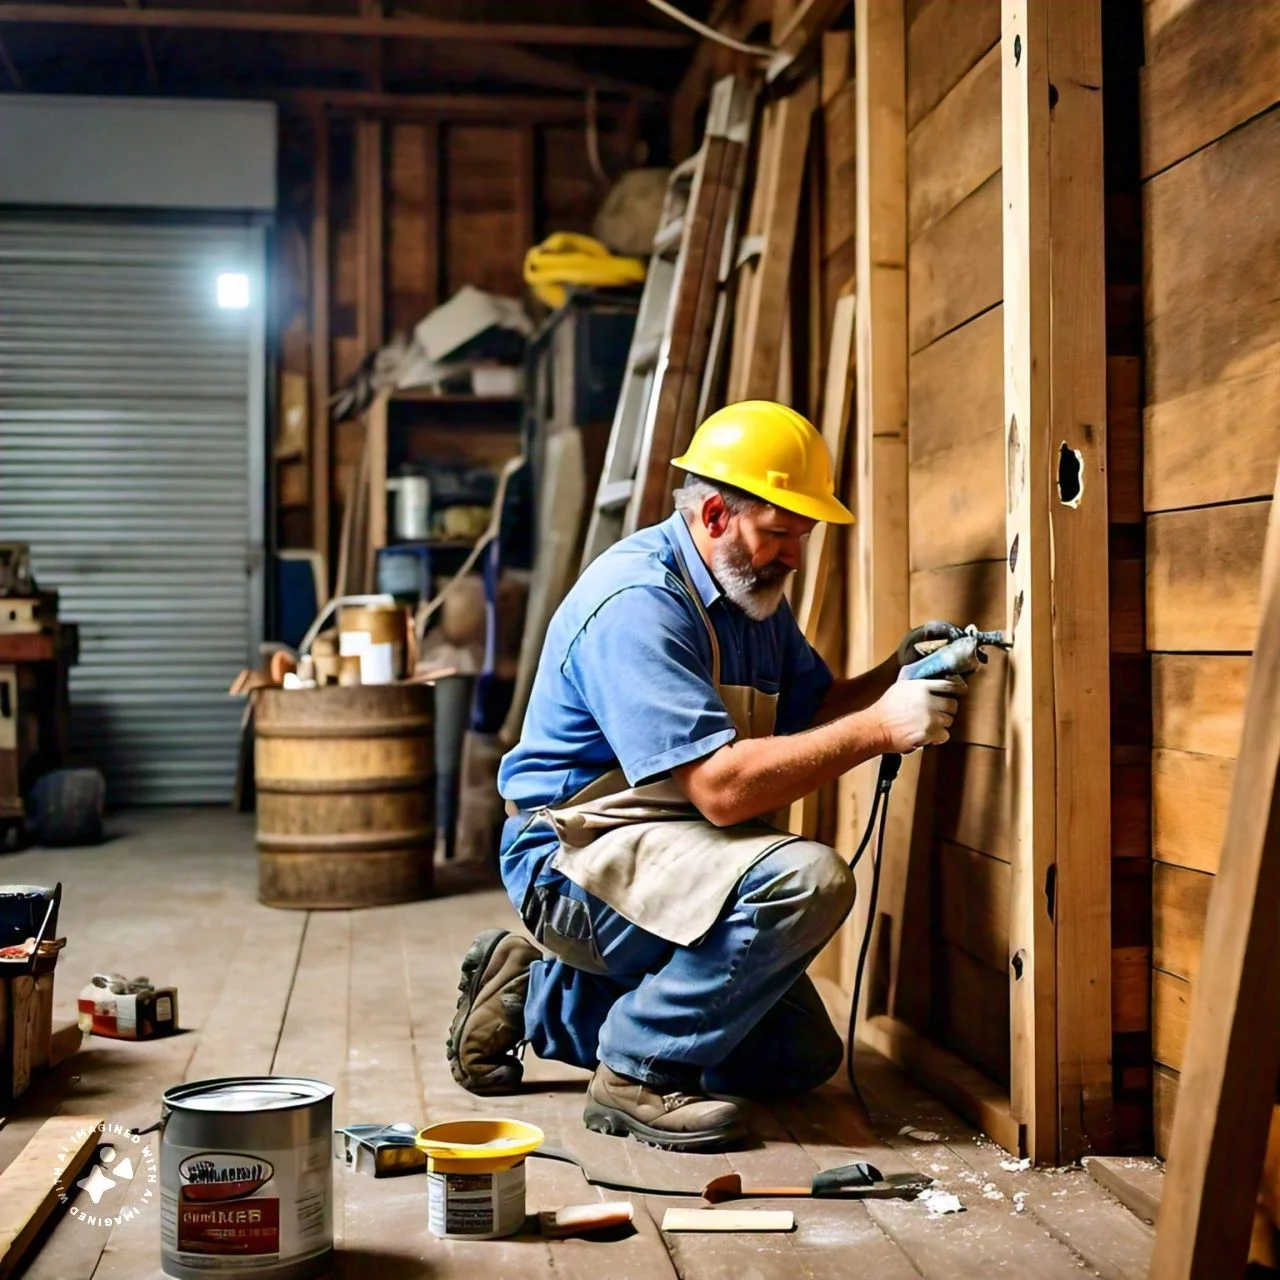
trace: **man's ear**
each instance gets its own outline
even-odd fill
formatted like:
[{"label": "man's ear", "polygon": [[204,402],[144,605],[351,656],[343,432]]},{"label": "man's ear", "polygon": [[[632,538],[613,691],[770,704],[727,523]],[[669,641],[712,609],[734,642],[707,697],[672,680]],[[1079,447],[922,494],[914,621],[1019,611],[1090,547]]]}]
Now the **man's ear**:
[{"label": "man's ear", "polygon": [[704,501],[701,513],[703,523],[707,530],[713,538],[723,536],[727,531],[732,517],[724,501],[723,497],[719,494],[711,494]]}]

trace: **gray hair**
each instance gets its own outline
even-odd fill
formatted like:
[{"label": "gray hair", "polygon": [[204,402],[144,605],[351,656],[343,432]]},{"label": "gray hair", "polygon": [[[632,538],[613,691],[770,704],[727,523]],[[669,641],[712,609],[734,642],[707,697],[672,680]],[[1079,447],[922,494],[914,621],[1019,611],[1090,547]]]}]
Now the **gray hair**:
[{"label": "gray hair", "polygon": [[738,515],[764,508],[770,505],[764,501],[733,486],[713,482],[688,472],[681,486],[674,491],[675,507],[688,521],[700,514],[702,506],[709,497],[720,496],[731,515]]}]

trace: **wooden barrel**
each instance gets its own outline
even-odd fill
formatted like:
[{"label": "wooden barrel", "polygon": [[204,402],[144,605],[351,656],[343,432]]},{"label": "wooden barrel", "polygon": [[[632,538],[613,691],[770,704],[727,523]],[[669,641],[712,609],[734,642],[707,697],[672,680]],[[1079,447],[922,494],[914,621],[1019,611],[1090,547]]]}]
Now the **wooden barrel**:
[{"label": "wooden barrel", "polygon": [[309,909],[364,907],[415,900],[430,895],[436,827],[433,690],[419,684],[295,690],[266,689],[259,691],[254,718],[260,901],[270,906]]}]

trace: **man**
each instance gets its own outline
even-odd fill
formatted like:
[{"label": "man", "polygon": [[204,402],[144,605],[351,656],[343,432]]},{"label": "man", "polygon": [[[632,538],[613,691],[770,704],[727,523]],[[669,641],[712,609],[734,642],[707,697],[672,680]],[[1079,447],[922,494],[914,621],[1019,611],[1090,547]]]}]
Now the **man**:
[{"label": "man", "polygon": [[510,815],[502,837],[501,865],[506,891],[539,946],[504,930],[487,930],[466,955],[448,1051],[455,1079],[477,1094],[512,1092],[522,1076],[519,1049],[593,1070],[584,1117],[587,1127],[678,1150],[723,1149],[746,1132],[736,1104],[710,1096],[770,1096],[810,1089],[828,1079],[841,1062],[842,1043],[804,971],[853,907],[854,877],[834,850],[770,826],[768,818],[866,760],[946,741],[964,680],[897,680],[925,639],[954,640],[960,633],[948,623],[928,624],[907,636],[898,653],[861,677],[837,680],[803,637],[783,593],[817,522],[851,523],[854,518],[834,496],[830,460],[823,439],[803,416],[777,403],[744,401],[704,421],[677,467],[687,473],[672,517],[617,544],[587,567],[550,622],[519,745],[503,759],[499,782]]}]

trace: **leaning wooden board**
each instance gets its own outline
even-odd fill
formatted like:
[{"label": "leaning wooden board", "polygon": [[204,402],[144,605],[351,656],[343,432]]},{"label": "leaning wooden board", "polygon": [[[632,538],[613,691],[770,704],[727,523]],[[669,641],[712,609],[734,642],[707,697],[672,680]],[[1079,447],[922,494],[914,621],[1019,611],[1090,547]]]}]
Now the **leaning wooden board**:
[{"label": "leaning wooden board", "polygon": [[58,1115],[47,1120],[20,1154],[0,1176],[0,1277],[7,1277],[15,1272],[43,1227],[59,1205],[66,1188],[73,1186],[98,1145],[101,1117],[82,1115]]}]

